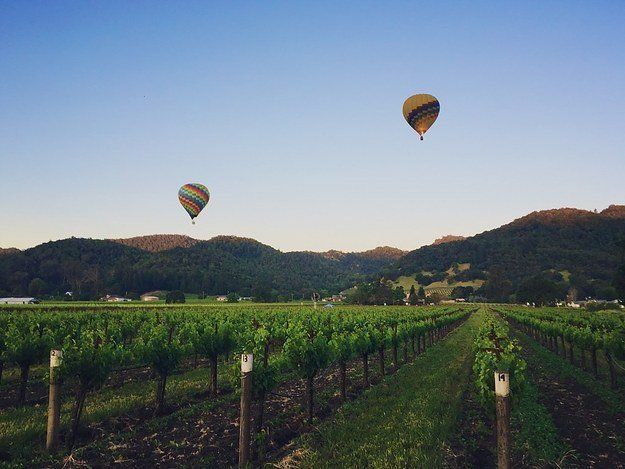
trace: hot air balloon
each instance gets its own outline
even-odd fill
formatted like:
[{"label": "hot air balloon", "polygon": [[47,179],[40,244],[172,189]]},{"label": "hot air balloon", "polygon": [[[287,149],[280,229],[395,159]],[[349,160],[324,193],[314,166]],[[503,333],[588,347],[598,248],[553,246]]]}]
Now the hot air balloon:
[{"label": "hot air balloon", "polygon": [[195,223],[193,220],[202,210],[208,203],[210,196],[209,192],[206,186],[198,183],[188,183],[181,187],[178,192],[178,197],[181,204],[191,217],[193,225]]},{"label": "hot air balloon", "polygon": [[406,99],[403,106],[403,115],[408,123],[420,136],[420,140],[423,140],[423,135],[431,126],[437,118],[440,110],[440,103],[434,96],[427,94],[417,94]]}]

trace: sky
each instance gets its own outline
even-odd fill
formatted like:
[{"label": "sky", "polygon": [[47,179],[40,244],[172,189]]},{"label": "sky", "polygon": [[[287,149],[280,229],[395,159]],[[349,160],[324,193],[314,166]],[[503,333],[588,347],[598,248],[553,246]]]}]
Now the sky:
[{"label": "sky", "polygon": [[[66,237],[116,238],[159,233],[180,233],[204,240],[220,234],[251,237],[282,250],[366,250],[383,244],[411,250],[446,234],[471,235],[497,227],[534,210],[569,207],[600,210],[613,203],[625,203],[625,1],[482,2],[413,2],[310,2],[2,1],[0,10],[0,246],[24,248]],[[426,92],[435,95],[441,103],[440,117],[421,142],[402,117],[402,103],[409,95]],[[194,225],[177,201],[177,189],[186,182],[201,182],[211,190],[211,200]]]}]

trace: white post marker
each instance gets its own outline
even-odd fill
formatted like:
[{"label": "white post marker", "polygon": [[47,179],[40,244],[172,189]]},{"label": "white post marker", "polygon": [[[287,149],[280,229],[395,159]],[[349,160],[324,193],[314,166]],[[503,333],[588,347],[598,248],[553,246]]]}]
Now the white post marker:
[{"label": "white post marker", "polygon": [[58,447],[59,439],[60,414],[61,392],[61,383],[59,366],[61,366],[63,354],[61,350],[54,349],[50,351],[50,376],[49,393],[48,416],[47,425],[46,448],[49,451],[53,451]]},{"label": "white post marker", "polygon": [[509,373],[497,371],[494,374],[495,383],[496,407],[496,427],[497,441],[498,469],[511,469],[511,442],[510,419],[510,388]]},{"label": "white post marker", "polygon": [[242,354],[241,357],[241,372],[243,373],[247,373],[252,371],[253,367],[253,354]]},{"label": "white post marker", "polygon": [[51,368],[55,368],[60,366],[62,362],[63,353],[62,350],[51,350],[50,355],[50,366]]},{"label": "white post marker", "polygon": [[253,354],[241,354],[241,391],[240,414],[239,443],[239,468],[247,468],[249,464],[250,454],[250,432],[251,414],[250,410],[251,406],[251,372],[253,368]]},{"label": "white post marker", "polygon": [[509,378],[509,374],[502,372],[494,372],[495,382],[495,392],[496,396],[506,397],[510,394]]}]

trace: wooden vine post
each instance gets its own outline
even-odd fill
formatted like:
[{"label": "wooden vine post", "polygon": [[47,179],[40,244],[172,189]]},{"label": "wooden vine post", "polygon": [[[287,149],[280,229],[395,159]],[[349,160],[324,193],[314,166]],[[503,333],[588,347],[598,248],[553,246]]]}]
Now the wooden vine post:
[{"label": "wooden vine post", "polygon": [[49,398],[47,426],[46,450],[53,451],[58,447],[59,437],[60,414],[61,394],[61,379],[59,367],[62,361],[62,350],[51,350],[50,355],[50,375]]},{"label": "wooden vine post", "polygon": [[495,384],[496,406],[497,453],[498,455],[498,469],[509,469],[511,466],[511,459],[510,454],[511,450],[510,437],[510,399],[509,395],[510,391],[509,374],[504,372],[494,372]]},{"label": "wooden vine post", "polygon": [[239,446],[239,468],[244,468],[248,466],[250,458],[250,448],[251,400],[251,374],[253,367],[253,354],[242,354],[241,359],[241,390],[240,413]]}]

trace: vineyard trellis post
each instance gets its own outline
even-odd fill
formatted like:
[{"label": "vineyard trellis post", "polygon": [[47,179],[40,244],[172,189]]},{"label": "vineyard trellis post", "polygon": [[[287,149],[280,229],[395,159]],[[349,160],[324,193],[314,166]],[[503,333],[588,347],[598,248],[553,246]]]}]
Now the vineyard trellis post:
[{"label": "vineyard trellis post", "polygon": [[253,367],[253,354],[242,354],[241,359],[241,390],[240,413],[239,442],[239,468],[244,468],[248,466],[250,457],[250,436],[251,414],[250,410],[251,406],[251,374]]},{"label": "vineyard trellis post", "polygon": [[62,359],[62,350],[51,350],[50,355],[50,377],[49,394],[48,415],[47,426],[46,449],[51,452],[58,447],[59,437],[60,412],[61,392],[61,378],[59,369]]},{"label": "vineyard trellis post", "polygon": [[510,390],[509,373],[495,371],[494,375],[495,381],[496,411],[497,450],[498,460],[498,469],[509,469],[511,466],[511,461],[510,452],[511,448],[510,439],[510,401],[509,394]]}]

